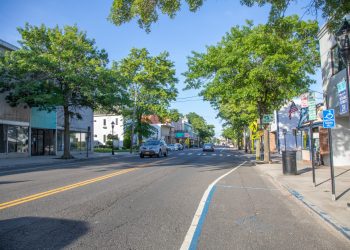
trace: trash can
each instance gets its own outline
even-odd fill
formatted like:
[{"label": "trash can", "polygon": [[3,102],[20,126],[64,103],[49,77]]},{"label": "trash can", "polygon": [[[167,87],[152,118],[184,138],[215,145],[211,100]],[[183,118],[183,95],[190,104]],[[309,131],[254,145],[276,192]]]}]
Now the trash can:
[{"label": "trash can", "polygon": [[283,170],[283,174],[288,175],[296,175],[297,173],[296,156],[296,151],[282,151],[282,160]]}]

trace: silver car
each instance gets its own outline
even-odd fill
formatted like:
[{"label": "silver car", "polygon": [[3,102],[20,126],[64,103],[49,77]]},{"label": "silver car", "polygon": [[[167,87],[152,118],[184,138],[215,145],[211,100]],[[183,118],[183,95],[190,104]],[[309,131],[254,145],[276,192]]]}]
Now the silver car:
[{"label": "silver car", "polygon": [[140,147],[140,157],[143,158],[145,157],[143,156],[147,156],[151,157],[154,156],[158,157],[163,156],[167,157],[168,153],[167,145],[166,144],[164,140],[150,140],[146,142]]}]

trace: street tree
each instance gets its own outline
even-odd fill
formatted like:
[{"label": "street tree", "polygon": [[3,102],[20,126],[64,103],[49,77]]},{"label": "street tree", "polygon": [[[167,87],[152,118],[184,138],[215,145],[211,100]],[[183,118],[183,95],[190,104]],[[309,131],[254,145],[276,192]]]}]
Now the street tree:
[{"label": "street tree", "polygon": [[215,132],[214,130],[215,126],[213,125],[207,124],[207,123],[203,117],[194,112],[191,112],[186,115],[186,116],[190,124],[192,124],[194,131],[199,134],[198,135],[201,142],[202,141],[206,142],[210,141],[215,134]]},{"label": "street tree", "polygon": [[8,52],[1,58],[0,71],[0,92],[5,92],[7,101],[10,105],[15,106],[21,103],[25,103],[31,107],[37,107],[42,110],[53,111],[58,106],[63,107],[64,117],[64,153],[62,157],[66,159],[72,157],[70,153],[70,118],[75,117],[81,120],[80,108],[94,108],[111,105],[119,101],[123,93],[118,91],[122,89],[115,80],[115,76],[106,68],[108,57],[106,52],[97,48],[94,41],[88,38],[85,32],[80,31],[77,26],[70,26],[49,28],[44,25],[34,26],[27,24],[22,28],[17,28],[22,37],[20,49],[12,52]]},{"label": "street tree", "polygon": [[309,76],[314,74],[319,62],[316,38],[318,27],[317,23],[313,21],[300,21],[296,15],[280,19],[278,26],[262,25],[254,26],[251,21],[241,27],[237,26],[232,28],[217,45],[208,46],[205,53],[194,52],[188,60],[188,71],[184,73],[186,77],[187,88],[202,89],[201,94],[218,110],[220,115],[227,120],[233,120],[232,124],[241,123],[241,125],[248,125],[249,121],[259,118],[261,121],[264,114],[269,114],[282,106],[289,100],[307,90],[310,84],[315,83]]},{"label": "street tree", "polygon": [[113,65],[113,70],[117,71],[119,75],[123,78],[127,85],[127,97],[128,101],[122,110],[123,114],[126,118],[126,126],[131,129],[131,140],[134,136],[134,132],[138,133],[139,142],[141,142],[143,137],[148,137],[154,133],[154,128],[149,124],[148,115],[156,115],[162,120],[169,118],[178,119],[179,113],[175,110],[169,110],[170,102],[176,99],[177,91],[175,85],[178,81],[175,75],[174,63],[170,61],[168,52],[164,52],[156,56],[151,56],[146,48],[140,49],[133,48],[127,57],[118,62]]},{"label": "street tree", "polygon": [[[159,12],[173,18],[175,17],[177,12],[181,9],[181,0],[169,0],[165,1],[157,0],[114,0],[112,4],[109,16],[109,20],[116,25],[119,26],[136,18],[139,26],[149,32],[152,24],[158,21]],[[303,1],[305,13],[316,16],[320,13],[322,17],[328,20],[331,27],[336,27],[344,16],[350,12],[350,1],[346,0],[309,0],[304,2]],[[297,0],[240,0],[240,4],[248,6],[252,6],[256,4],[259,6],[271,5],[269,21],[273,22],[282,17],[288,8],[289,7],[297,2]],[[186,0],[189,10],[193,12],[197,11],[202,6],[204,2],[203,0]]]}]

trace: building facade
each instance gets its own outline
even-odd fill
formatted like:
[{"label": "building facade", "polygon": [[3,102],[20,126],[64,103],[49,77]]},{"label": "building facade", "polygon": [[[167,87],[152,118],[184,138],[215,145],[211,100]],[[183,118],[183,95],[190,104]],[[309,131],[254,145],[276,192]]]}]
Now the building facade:
[{"label": "building facade", "polygon": [[[121,148],[123,147],[124,135],[124,121],[123,116],[118,115],[102,114],[94,114],[94,134],[93,138],[94,142],[94,146],[105,145],[107,145],[106,144],[108,140],[108,135],[115,135],[119,136],[117,142],[114,142],[115,147],[119,147]],[[114,122],[114,127],[112,132],[112,130],[112,122]]]},{"label": "building facade", "polygon": [[[346,75],[347,72],[345,64],[339,56],[339,47],[333,34],[327,29],[327,25],[324,25],[320,30],[318,35],[320,46],[321,66],[322,70],[323,92],[328,96],[328,109],[335,109],[335,121],[336,125],[334,129],[331,129],[332,135],[333,161],[335,166],[349,166],[350,154],[350,127],[349,106],[347,112],[341,112],[340,107],[339,84],[347,80],[349,76]],[[348,15],[346,19],[350,20],[350,15]],[[350,86],[347,86],[347,91],[349,91]],[[324,100],[325,104],[326,100]]]},{"label": "building facade", "polygon": [[[16,107],[12,107],[5,101],[6,93],[0,93],[0,157],[6,157],[10,155],[14,157],[21,156],[30,156],[30,149],[29,145],[30,121],[31,112],[30,108],[26,105],[20,105]],[[0,39],[0,56],[6,52],[4,51],[13,51],[18,49],[18,48]]]},{"label": "building facade", "polygon": [[[64,124],[63,107],[58,107],[50,112],[35,108],[31,108],[24,104],[19,105],[15,107],[11,107],[6,101],[6,93],[1,93],[0,98],[0,157],[36,156],[37,155],[60,155],[63,151],[63,134]],[[93,111],[88,108],[81,108],[77,111],[81,114],[82,119],[70,118],[70,148],[72,152],[79,152],[86,151],[87,147],[91,150],[91,131],[93,131]],[[1,40],[0,41],[0,53],[4,53],[4,51],[13,51],[18,48]]]},{"label": "building facade", "polygon": [[199,143],[199,139],[197,135],[194,131],[192,126],[186,117],[182,118],[178,120],[180,121],[174,122],[175,132],[175,138],[176,142],[183,144],[189,144],[190,148],[192,146],[199,146],[198,143]]}]

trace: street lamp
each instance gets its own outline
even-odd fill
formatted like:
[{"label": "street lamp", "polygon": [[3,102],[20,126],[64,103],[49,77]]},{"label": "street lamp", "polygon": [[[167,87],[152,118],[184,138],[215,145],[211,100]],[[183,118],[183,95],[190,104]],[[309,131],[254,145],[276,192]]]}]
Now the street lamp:
[{"label": "street lamp", "polygon": [[114,140],[113,142],[114,136],[114,127],[115,123],[113,120],[111,124],[112,128],[112,155],[114,155]]}]

